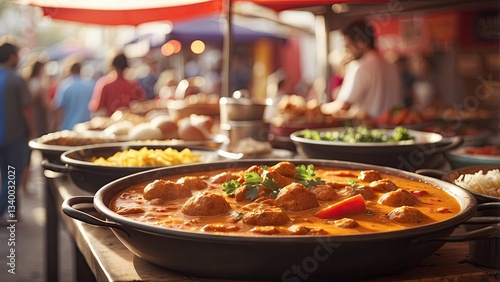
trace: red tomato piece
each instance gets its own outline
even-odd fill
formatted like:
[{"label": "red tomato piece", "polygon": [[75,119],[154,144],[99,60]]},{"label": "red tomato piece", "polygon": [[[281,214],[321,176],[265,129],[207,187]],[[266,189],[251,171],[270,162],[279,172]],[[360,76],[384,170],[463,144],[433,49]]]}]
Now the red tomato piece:
[{"label": "red tomato piece", "polygon": [[331,205],[318,211],[318,212],[314,214],[317,218],[328,219],[341,218],[351,214],[362,212],[366,211],[366,206],[364,198],[361,194],[357,194],[357,195],[347,198],[341,201]]}]

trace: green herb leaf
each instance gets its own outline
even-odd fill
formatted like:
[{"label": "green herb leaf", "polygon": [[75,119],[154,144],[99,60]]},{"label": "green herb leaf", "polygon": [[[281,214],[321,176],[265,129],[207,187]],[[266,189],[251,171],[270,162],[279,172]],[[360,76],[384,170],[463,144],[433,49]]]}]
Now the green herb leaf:
[{"label": "green herb leaf", "polygon": [[259,190],[257,185],[245,185],[247,188],[247,190],[245,194],[245,198],[252,200],[252,201],[256,199],[259,193]]},{"label": "green herb leaf", "polygon": [[326,183],[318,177],[315,177],[316,175],[314,171],[314,165],[310,164],[307,167],[303,164],[296,166],[297,173],[295,175],[296,178],[300,180],[300,183],[310,189],[315,186],[319,184],[322,184]]},{"label": "green herb leaf", "polygon": [[228,181],[222,184],[222,189],[226,194],[230,195],[234,195],[237,189],[240,185],[237,181],[233,179],[233,180]]},{"label": "green herb leaf", "polygon": [[262,179],[261,177],[258,173],[254,172],[250,172],[245,174],[245,179],[248,180],[242,184],[247,188],[247,190],[245,194],[245,198],[252,200],[256,199],[259,193],[259,190],[258,186],[262,184]]},{"label": "green herb leaf", "polygon": [[250,172],[245,174],[246,183],[261,183],[262,181],[262,179],[260,175],[255,172]]}]

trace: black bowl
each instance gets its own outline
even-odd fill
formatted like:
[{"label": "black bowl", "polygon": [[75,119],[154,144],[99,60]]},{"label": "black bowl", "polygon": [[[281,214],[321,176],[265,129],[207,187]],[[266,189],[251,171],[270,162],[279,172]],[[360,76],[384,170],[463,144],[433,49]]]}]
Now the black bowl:
[{"label": "black bowl", "polygon": [[[301,131],[296,131],[289,136],[297,148],[297,152],[301,155],[308,158],[347,161],[392,167],[408,171],[415,171],[422,168],[429,168],[442,166],[445,160],[442,154],[459,146],[463,141],[461,137],[457,137],[443,138],[440,134],[412,130],[408,130],[411,136],[416,138],[410,141],[390,142],[369,142],[351,143],[336,141],[313,140],[306,138],[300,136]],[[322,128],[324,129],[314,129],[319,132],[334,131],[342,131],[346,128]],[[386,131],[390,133],[391,129]]]},{"label": "black bowl", "polygon": [[173,145],[156,145],[146,144],[142,142],[134,143],[126,142],[128,143],[119,143],[95,145],[86,146],[67,151],[61,154],[60,158],[63,165],[53,163],[46,161],[42,162],[42,166],[46,169],[51,170],[56,172],[67,173],[78,187],[89,192],[95,193],[99,188],[108,183],[122,177],[139,172],[161,167],[163,166],[127,166],[99,165],[92,162],[92,158],[99,157],[107,158],[119,152],[129,149],[133,149],[138,150],[144,147],[151,149],[162,149],[171,148],[180,151],[188,147],[194,153],[200,154],[202,158],[201,162],[212,162],[219,159],[218,155],[215,148],[201,146]]}]

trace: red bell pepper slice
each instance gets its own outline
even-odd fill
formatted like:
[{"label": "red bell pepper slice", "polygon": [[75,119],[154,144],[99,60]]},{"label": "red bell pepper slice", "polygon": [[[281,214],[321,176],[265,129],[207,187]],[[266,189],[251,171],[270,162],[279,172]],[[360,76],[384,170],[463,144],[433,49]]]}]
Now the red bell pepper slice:
[{"label": "red bell pepper slice", "polygon": [[314,215],[319,218],[324,219],[328,219],[341,218],[351,214],[362,212],[366,211],[366,206],[364,198],[361,194],[357,194],[357,195],[347,198],[341,201],[324,208],[315,213]]}]

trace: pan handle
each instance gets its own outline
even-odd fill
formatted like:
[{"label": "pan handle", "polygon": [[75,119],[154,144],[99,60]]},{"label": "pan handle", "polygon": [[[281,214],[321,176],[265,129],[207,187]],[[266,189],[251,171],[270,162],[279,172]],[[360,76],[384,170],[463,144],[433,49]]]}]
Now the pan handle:
[{"label": "pan handle", "polygon": [[414,172],[420,175],[427,176],[435,178],[440,179],[445,175],[445,172],[442,171],[437,169],[419,169]]},{"label": "pan handle", "polygon": [[462,144],[464,140],[463,139],[462,137],[458,136],[453,136],[455,137],[450,137],[444,138],[442,142],[440,143],[448,143],[448,142],[450,143],[442,146],[436,146],[435,149],[434,153],[442,153],[447,151],[452,150],[456,148]]},{"label": "pan handle", "polygon": [[[500,237],[500,216],[475,216],[463,223],[464,225],[479,224],[490,224],[490,225],[477,229],[470,231],[465,232],[461,234],[445,237],[435,237],[429,236],[416,239],[412,242],[418,243],[431,242],[439,242],[437,241],[446,242],[457,242],[468,241],[493,237]],[[477,210],[480,211],[496,209],[500,209],[500,202],[490,202],[488,203],[479,204]]]},{"label": "pan handle", "polygon": [[73,167],[66,165],[61,165],[52,163],[47,160],[43,159],[45,160],[42,160],[41,164],[44,169],[50,170],[55,172],[66,173],[70,173],[74,171]]},{"label": "pan handle", "polygon": [[[476,216],[471,218],[462,224],[472,225],[470,224],[500,224],[500,216],[496,216],[495,215],[491,216]],[[500,202],[486,202],[488,203],[483,203],[478,205],[477,211],[494,210],[500,210]]]},{"label": "pan handle", "polygon": [[123,231],[126,235],[130,237],[130,235],[126,229],[121,225],[117,223],[102,220],[86,212],[73,207],[78,204],[93,204],[94,196],[77,196],[66,199],[62,204],[62,211],[68,216],[74,219],[93,225],[103,227],[107,227],[117,229]]},{"label": "pan handle", "polygon": [[465,232],[461,234],[445,237],[433,237],[431,236],[418,238],[413,240],[412,243],[417,243],[417,244],[421,243],[436,242],[460,242],[469,241],[488,238],[492,237],[499,236],[500,232],[500,224],[495,224],[478,229],[473,231]]}]

